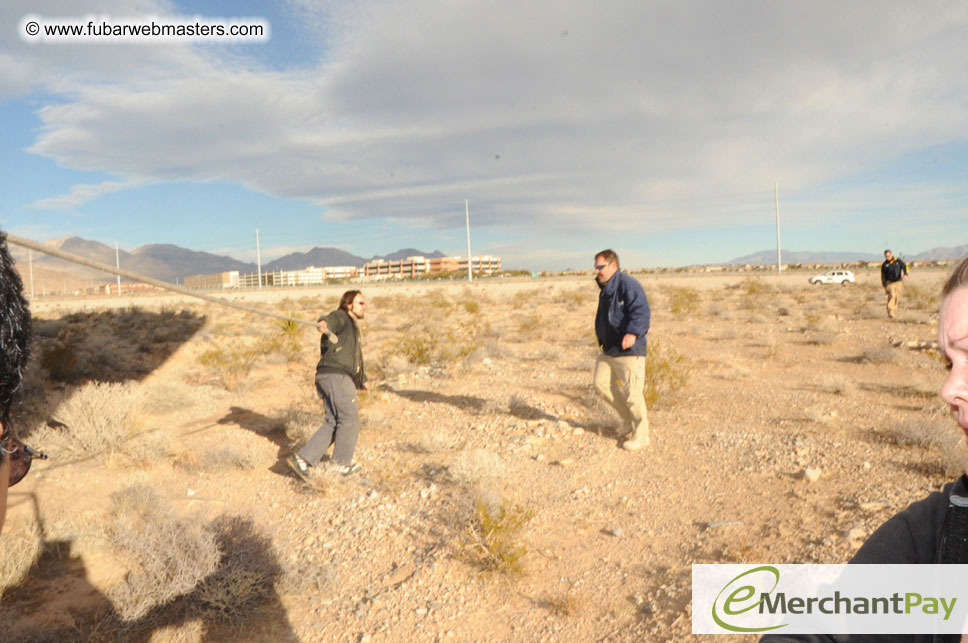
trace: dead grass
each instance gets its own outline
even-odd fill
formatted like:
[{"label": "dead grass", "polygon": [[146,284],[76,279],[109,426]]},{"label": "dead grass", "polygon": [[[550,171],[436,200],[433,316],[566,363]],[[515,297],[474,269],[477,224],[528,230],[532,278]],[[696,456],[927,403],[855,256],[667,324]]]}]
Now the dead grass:
[{"label": "dead grass", "polygon": [[658,339],[651,339],[648,344],[648,354],[645,364],[645,381],[644,396],[647,407],[651,409],[661,399],[685,387],[689,379],[690,373],[685,360],[685,356],[666,346]]},{"label": "dead grass", "polygon": [[2,555],[0,555],[0,597],[6,589],[17,585],[23,581],[31,567],[35,563],[41,552],[41,535],[37,526],[32,523],[19,522],[11,524],[6,524],[2,537]]},{"label": "dead grass", "polygon": [[671,312],[678,314],[686,314],[698,312],[702,303],[702,297],[697,289],[689,287],[672,287],[665,293],[668,299]]}]

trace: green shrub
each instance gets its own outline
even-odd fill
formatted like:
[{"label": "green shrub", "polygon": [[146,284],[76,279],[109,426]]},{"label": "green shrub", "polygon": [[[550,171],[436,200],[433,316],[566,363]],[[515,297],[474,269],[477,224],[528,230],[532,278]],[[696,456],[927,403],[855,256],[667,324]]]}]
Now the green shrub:
[{"label": "green shrub", "polygon": [[696,289],[687,287],[675,287],[670,290],[669,295],[669,299],[671,312],[678,314],[694,313],[699,310],[701,302],[701,298],[700,294]]},{"label": "green shrub", "polygon": [[465,538],[461,543],[462,553],[465,560],[485,571],[496,571],[509,574],[520,573],[523,568],[523,559],[527,553],[527,547],[519,541],[523,529],[534,516],[534,512],[503,498],[500,505],[493,507],[480,499],[475,500],[474,513],[465,530]]}]

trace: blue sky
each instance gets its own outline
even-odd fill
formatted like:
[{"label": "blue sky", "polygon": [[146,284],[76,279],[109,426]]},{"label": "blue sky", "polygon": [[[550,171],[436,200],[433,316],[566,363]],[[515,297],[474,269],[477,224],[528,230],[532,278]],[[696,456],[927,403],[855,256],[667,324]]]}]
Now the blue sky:
[{"label": "blue sky", "polygon": [[[889,246],[904,254],[968,243],[968,2],[838,2],[584,0],[464,2],[452,0],[221,2],[15,0],[3,3],[0,42],[0,228],[37,241],[75,235],[131,250],[148,243],[166,243],[253,260],[258,227],[264,260],[317,246],[333,246],[366,257],[407,247],[465,253],[464,200],[470,200],[473,252],[501,255],[507,268],[589,267],[595,251],[612,246],[629,267],[716,263],[775,246],[774,182],[779,182],[783,245],[788,250],[850,250],[875,253]],[[258,18],[270,24],[271,36],[262,44],[183,42],[72,44],[26,41],[18,31],[25,16],[80,18],[89,15],[123,18]]]}]

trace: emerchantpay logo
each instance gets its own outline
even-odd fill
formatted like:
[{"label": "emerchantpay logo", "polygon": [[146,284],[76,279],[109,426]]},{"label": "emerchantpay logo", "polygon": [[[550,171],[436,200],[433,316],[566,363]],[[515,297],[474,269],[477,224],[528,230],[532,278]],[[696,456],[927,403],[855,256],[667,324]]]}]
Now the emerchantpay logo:
[{"label": "emerchantpay logo", "polygon": [[780,633],[851,634],[914,633],[968,633],[968,565],[716,565],[698,564],[692,566],[692,595],[693,634]]}]

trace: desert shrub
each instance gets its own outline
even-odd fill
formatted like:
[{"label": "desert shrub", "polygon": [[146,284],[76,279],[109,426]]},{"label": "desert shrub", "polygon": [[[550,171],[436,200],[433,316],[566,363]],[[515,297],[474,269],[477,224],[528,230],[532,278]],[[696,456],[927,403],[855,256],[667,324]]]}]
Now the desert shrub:
[{"label": "desert shrub", "polygon": [[294,407],[290,407],[286,412],[282,419],[282,426],[291,445],[300,445],[305,443],[315,432],[323,422],[323,416],[318,412],[306,410]]},{"label": "desert shrub", "polygon": [[765,294],[770,292],[774,289],[758,277],[747,277],[740,283],[739,287],[748,297]]},{"label": "desert shrub", "polygon": [[479,302],[472,300],[465,300],[461,302],[461,303],[466,312],[472,314],[476,314],[480,312],[480,306]]},{"label": "desert shrub", "polygon": [[520,309],[533,306],[536,300],[543,301],[546,294],[545,289],[534,288],[533,289],[521,290],[515,293],[510,300],[511,307],[515,309]]},{"label": "desert shrub", "polygon": [[410,363],[417,365],[429,365],[434,361],[438,342],[433,337],[426,335],[416,335],[410,334],[401,338],[397,344],[396,351],[406,357]]},{"label": "desert shrub", "polygon": [[520,540],[521,532],[534,516],[534,512],[504,499],[496,506],[492,506],[478,498],[475,502],[473,515],[464,529],[464,536],[460,544],[462,558],[481,569],[487,571],[496,571],[509,574],[520,573],[523,568],[523,559],[527,553],[527,548]]},{"label": "desert shrub", "polygon": [[294,354],[299,352],[302,347],[302,337],[305,326],[292,320],[277,320],[277,325],[283,339],[283,345],[289,354]]},{"label": "desert shrub", "polygon": [[139,396],[133,384],[89,382],[80,388],[59,407],[55,417],[61,428],[45,427],[38,432],[37,442],[44,444],[46,449],[54,453],[84,455],[121,448],[130,435],[132,412]]},{"label": "desert shrub", "polygon": [[114,519],[107,532],[111,544],[130,564],[130,569],[123,582],[110,589],[108,593],[120,616],[126,620],[134,620],[143,616],[155,606],[166,604],[192,591],[216,569],[221,556],[214,530],[196,518],[178,518],[151,490],[141,486],[121,490],[112,495]]},{"label": "desert shrub", "polygon": [[52,344],[44,346],[41,350],[40,363],[54,381],[69,381],[75,378],[78,359],[77,349],[74,341],[66,340],[58,340]]},{"label": "desert shrub", "polygon": [[229,445],[207,449],[202,453],[191,451],[182,452],[175,460],[176,466],[191,472],[205,472],[209,473],[230,470],[252,470],[258,462],[257,456],[251,448],[247,448],[240,445]]},{"label": "desert shrub", "polygon": [[906,305],[913,309],[929,312],[936,312],[940,305],[940,288],[927,288],[913,284],[908,281],[904,286],[901,298],[901,304],[903,308]]},{"label": "desert shrub", "polygon": [[898,445],[916,447],[922,449],[936,449],[944,452],[955,451],[964,440],[963,435],[941,409],[925,417],[910,418],[899,420],[892,425],[888,432]]},{"label": "desert shrub", "polygon": [[215,536],[215,544],[221,555],[215,571],[202,582],[193,596],[204,611],[215,616],[218,620],[237,623],[245,620],[254,609],[273,595],[275,582],[281,575],[282,571],[275,557],[270,539],[256,531],[251,519],[238,516],[221,516],[209,525]]},{"label": "desert shrub", "polygon": [[198,359],[200,364],[212,370],[224,388],[229,391],[235,391],[240,383],[249,373],[253,364],[254,356],[249,350],[245,349],[230,350],[222,348],[213,348],[200,355]]},{"label": "desert shrub", "polygon": [[702,301],[701,295],[695,288],[687,287],[676,287],[670,289],[668,293],[669,304],[671,312],[678,314],[685,314],[698,312]]},{"label": "desert shrub", "polygon": [[653,340],[648,343],[648,354],[645,365],[645,378],[644,397],[648,408],[652,408],[660,398],[668,394],[679,390],[685,386],[689,377],[689,371],[685,363],[685,357],[674,350],[666,347],[658,340]]},{"label": "desert shrub", "polygon": [[8,588],[18,585],[26,576],[28,572],[40,555],[42,543],[41,535],[36,525],[23,523],[7,524],[2,537],[3,547],[3,552],[0,556],[0,595]]},{"label": "desert shrub", "polygon": [[557,616],[572,616],[577,614],[580,610],[584,600],[574,594],[568,593],[546,595],[542,602],[544,607]]},{"label": "desert shrub", "polygon": [[474,449],[458,452],[450,468],[452,475],[459,481],[469,484],[474,484],[489,478],[503,478],[506,472],[506,465],[498,454],[486,449]]},{"label": "desert shrub", "polygon": [[542,324],[542,320],[536,316],[529,316],[520,320],[518,327],[519,335],[521,339],[530,339],[530,336],[540,331]]},{"label": "desert shrub", "polygon": [[592,299],[590,292],[585,289],[572,289],[570,290],[562,290],[553,298],[553,303],[564,304],[568,306],[579,306],[591,301]]}]

